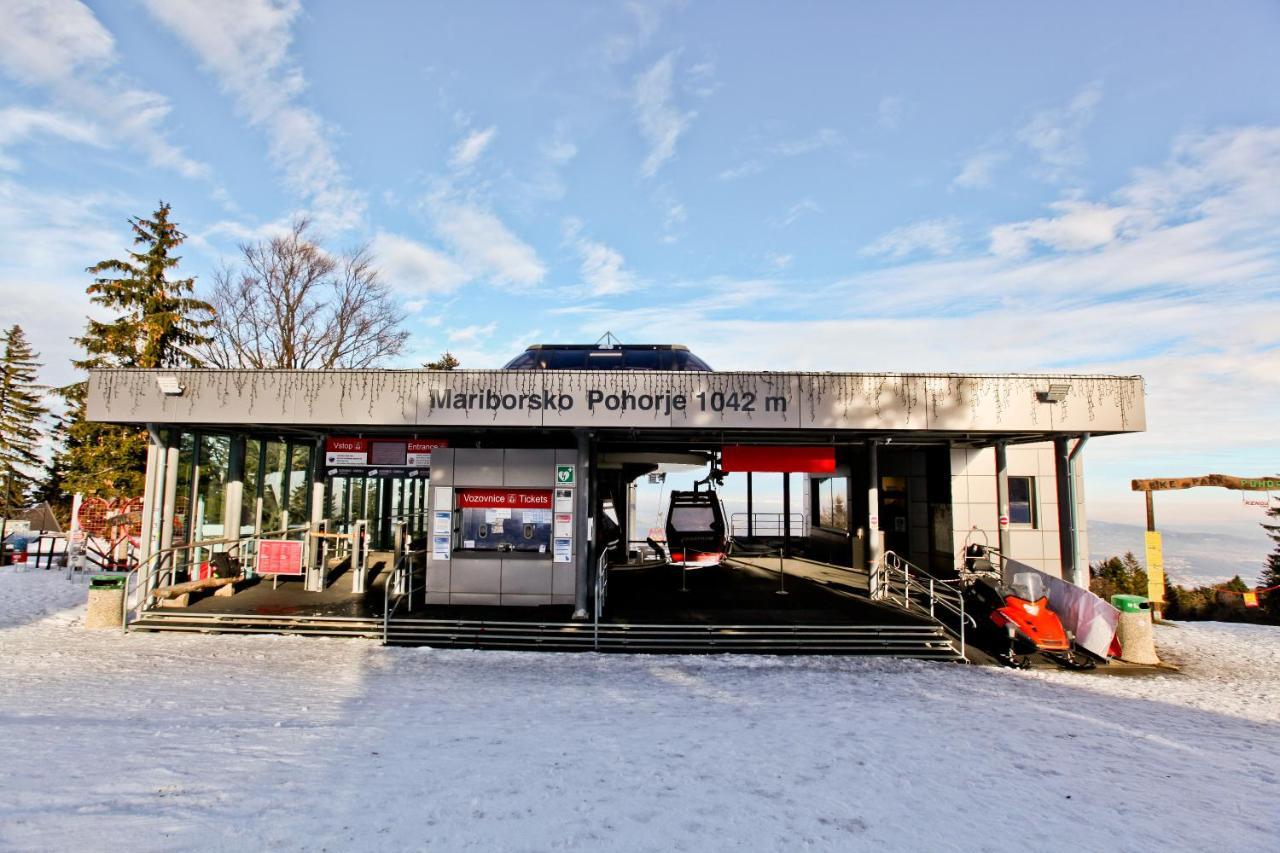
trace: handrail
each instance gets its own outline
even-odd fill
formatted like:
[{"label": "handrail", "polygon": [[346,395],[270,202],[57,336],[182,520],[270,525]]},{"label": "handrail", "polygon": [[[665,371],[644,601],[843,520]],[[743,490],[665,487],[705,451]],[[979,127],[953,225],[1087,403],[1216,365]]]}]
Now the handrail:
[{"label": "handrail", "polygon": [[792,535],[798,536],[802,534],[805,525],[803,513],[794,512],[788,513],[738,512],[730,515],[729,534],[736,536],[745,536],[748,525],[745,520],[750,517],[750,527],[753,536],[781,536],[788,525],[784,524],[784,517],[789,516]]},{"label": "handrail", "polygon": [[[413,550],[407,549],[402,552],[384,586],[383,635],[383,645],[387,643],[390,621],[402,602],[408,597],[411,602],[414,589],[411,567],[411,558],[417,555],[427,555],[427,549]],[[391,589],[399,585],[397,579],[401,572],[406,572],[408,576],[408,583],[404,592],[396,593],[393,604]]]},{"label": "handrail", "polygon": [[[966,634],[968,625],[976,628],[977,623],[973,616],[967,613],[963,592],[957,582],[939,578],[914,565],[893,551],[885,551],[873,569],[872,598],[892,601],[893,592],[900,592],[902,609],[910,610],[915,607],[927,612],[929,617],[958,639],[960,655],[967,661]],[[958,630],[952,629],[948,622],[937,618],[936,608],[948,611],[957,618]],[[927,601],[927,607],[916,601],[917,597]],[[918,578],[926,578],[928,583],[922,583]]]},{"label": "handrail", "polygon": [[595,582],[595,589],[593,605],[593,647],[597,652],[599,649],[599,625],[602,615],[607,594],[608,580],[608,555],[610,550],[618,544],[620,540],[616,540],[603,546],[597,562]]},{"label": "handrail", "polygon": [[311,525],[305,524],[300,526],[275,531],[245,535],[235,538],[209,539],[176,545],[156,550],[126,574],[122,607],[122,630],[127,630],[129,622],[128,616],[131,609],[143,610],[147,601],[151,596],[150,590],[139,597],[134,608],[129,607],[129,588],[132,580],[135,593],[138,591],[142,570],[153,564],[158,565],[162,559],[169,558],[179,552],[221,545],[229,545],[235,548],[263,538],[308,530]]}]

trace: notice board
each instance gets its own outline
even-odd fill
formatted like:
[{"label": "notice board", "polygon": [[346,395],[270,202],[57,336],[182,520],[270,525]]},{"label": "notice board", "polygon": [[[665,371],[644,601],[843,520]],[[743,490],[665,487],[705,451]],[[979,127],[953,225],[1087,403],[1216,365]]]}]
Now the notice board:
[{"label": "notice board", "polygon": [[259,540],[256,573],[261,574],[294,575],[303,575],[303,542],[295,540]]}]

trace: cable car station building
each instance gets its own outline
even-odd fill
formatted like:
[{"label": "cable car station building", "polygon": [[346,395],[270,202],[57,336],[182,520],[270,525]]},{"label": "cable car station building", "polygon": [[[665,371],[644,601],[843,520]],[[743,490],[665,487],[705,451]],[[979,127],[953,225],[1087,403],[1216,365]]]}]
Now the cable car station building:
[{"label": "cable car station building", "polygon": [[[408,371],[100,370],[89,377],[88,414],[91,420],[147,428],[149,437],[135,628],[378,634],[389,641],[519,648],[798,649],[953,656],[957,648],[920,584],[953,576],[967,541],[988,543],[1010,557],[1082,587],[1088,584],[1082,449],[1094,438],[1145,429],[1142,378],[1107,376],[712,372],[680,347],[622,347],[610,359],[640,351],[656,369],[601,369],[588,357],[579,369],[543,369],[534,348],[503,370]],[[634,523],[634,483],[665,464],[705,465],[708,475],[746,479],[747,512],[720,519],[732,541],[723,565],[694,571],[672,565],[667,553]],[[221,573],[248,577],[213,596],[167,600],[167,589]],[[783,497],[782,513],[754,511],[765,492]]]}]

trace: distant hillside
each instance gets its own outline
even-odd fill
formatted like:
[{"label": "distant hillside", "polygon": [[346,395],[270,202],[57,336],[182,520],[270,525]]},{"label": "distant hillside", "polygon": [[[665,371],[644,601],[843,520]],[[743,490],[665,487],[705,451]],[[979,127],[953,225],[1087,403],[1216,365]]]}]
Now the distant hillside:
[{"label": "distant hillside", "polygon": [[[1257,537],[1188,530],[1178,528],[1161,530],[1166,570],[1172,582],[1185,586],[1217,584],[1238,574],[1248,583],[1255,582],[1274,544],[1259,526]],[[1144,530],[1142,526],[1090,520],[1087,525],[1091,564],[1131,550],[1145,564]]]}]

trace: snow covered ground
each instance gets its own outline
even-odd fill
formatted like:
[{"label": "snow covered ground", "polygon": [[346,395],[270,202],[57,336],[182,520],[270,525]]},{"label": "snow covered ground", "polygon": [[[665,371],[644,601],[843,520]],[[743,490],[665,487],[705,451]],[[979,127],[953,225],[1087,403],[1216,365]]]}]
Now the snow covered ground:
[{"label": "snow covered ground", "polygon": [[1280,629],[1204,623],[1157,629],[1162,652],[1186,666],[1182,674],[1128,677],[832,658],[594,656],[388,649],[360,640],[90,633],[81,628],[85,587],[54,573],[0,571],[0,848],[8,850],[805,850],[1277,850],[1280,836]]}]

